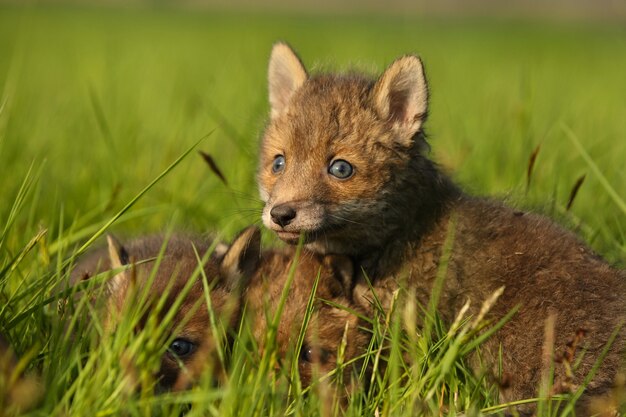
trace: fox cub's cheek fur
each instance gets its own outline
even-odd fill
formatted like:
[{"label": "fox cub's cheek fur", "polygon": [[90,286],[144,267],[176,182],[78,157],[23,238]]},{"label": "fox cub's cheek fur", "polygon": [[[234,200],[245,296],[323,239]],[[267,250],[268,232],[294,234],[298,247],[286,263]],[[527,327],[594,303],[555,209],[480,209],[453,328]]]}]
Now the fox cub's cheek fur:
[{"label": "fox cub's cheek fur", "polygon": [[270,121],[263,137],[258,178],[260,195],[265,202],[263,223],[284,240],[293,243],[303,231],[308,243],[322,240],[332,246],[333,239],[366,237],[361,235],[364,225],[369,226],[372,216],[384,211],[390,203],[387,194],[393,190],[396,172],[404,172],[411,156],[408,150],[413,147],[414,137],[420,130],[427,110],[427,90],[421,62],[416,56],[406,56],[396,61],[375,81],[355,75],[308,75],[300,60],[286,44],[276,44],[272,52],[269,67],[269,97],[271,108]]}]

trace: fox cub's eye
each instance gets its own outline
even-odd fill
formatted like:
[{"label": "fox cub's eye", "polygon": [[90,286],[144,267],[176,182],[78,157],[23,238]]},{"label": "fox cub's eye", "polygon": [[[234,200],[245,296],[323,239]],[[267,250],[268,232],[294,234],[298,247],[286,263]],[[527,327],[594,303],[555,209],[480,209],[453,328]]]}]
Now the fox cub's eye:
[{"label": "fox cub's eye", "polygon": [[344,160],[339,159],[334,161],[333,161],[329,167],[328,172],[335,177],[341,179],[346,179],[353,175],[353,168],[351,164]]},{"label": "fox cub's eye", "polygon": [[272,164],[272,172],[276,174],[277,173],[279,173],[283,171],[285,167],[285,158],[283,155],[279,155],[277,156],[276,156]]},{"label": "fox cub's eye", "polygon": [[179,358],[183,358],[189,356],[195,349],[195,344],[185,339],[180,338],[174,340],[170,345],[168,349],[169,353]]},{"label": "fox cub's eye", "polygon": [[320,348],[314,348],[304,343],[301,348],[300,355],[300,361],[308,363],[315,363],[324,364],[328,362],[330,354],[326,349]]}]

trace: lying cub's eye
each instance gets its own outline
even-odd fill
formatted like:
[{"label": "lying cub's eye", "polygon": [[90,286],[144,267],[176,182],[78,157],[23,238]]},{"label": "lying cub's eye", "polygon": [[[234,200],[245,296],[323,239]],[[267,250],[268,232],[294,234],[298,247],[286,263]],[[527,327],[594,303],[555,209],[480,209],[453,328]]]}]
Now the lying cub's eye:
[{"label": "lying cub's eye", "polygon": [[351,164],[344,160],[339,159],[334,161],[333,161],[329,167],[328,172],[335,177],[341,179],[346,179],[353,175],[353,168]]},{"label": "lying cub's eye", "polygon": [[326,349],[320,348],[316,348],[312,347],[307,344],[303,344],[301,348],[299,361],[309,363],[317,363],[324,364],[328,362],[329,357],[329,353]]},{"label": "lying cub's eye", "polygon": [[195,351],[195,344],[185,339],[179,338],[173,341],[168,348],[168,352],[173,355],[179,358],[184,358],[188,356]]},{"label": "lying cub's eye", "polygon": [[274,160],[272,164],[272,172],[276,174],[281,172],[284,170],[285,166],[285,157],[282,155],[277,155]]}]

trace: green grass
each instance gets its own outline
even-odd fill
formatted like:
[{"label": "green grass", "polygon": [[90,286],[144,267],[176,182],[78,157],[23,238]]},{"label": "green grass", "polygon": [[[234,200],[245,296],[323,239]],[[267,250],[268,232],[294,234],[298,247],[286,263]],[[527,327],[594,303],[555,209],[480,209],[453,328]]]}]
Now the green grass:
[{"label": "green grass", "polygon": [[[286,39],[299,51],[306,65],[329,70],[355,67],[375,74],[402,53],[414,52],[423,56],[433,96],[428,126],[434,158],[473,193],[504,197],[519,205],[537,208],[580,232],[581,236],[610,261],[623,265],[626,252],[626,169],[626,100],[626,29],[608,25],[557,25],[508,22],[365,17],[264,16],[148,10],[33,9],[0,7],[0,331],[9,337],[28,368],[41,373],[47,390],[32,415],[178,414],[183,404],[192,403],[189,415],[247,415],[320,414],[320,406],[310,397],[289,396],[288,376],[271,374],[273,358],[259,371],[245,334],[233,348],[230,382],[218,390],[207,377],[198,389],[182,395],[129,394],[123,387],[127,372],[119,358],[143,354],[138,343],[130,343],[130,333],[98,344],[100,329],[81,318],[77,325],[88,333],[80,344],[67,339],[56,317],[56,303],[48,303],[51,291],[63,276],[63,267],[76,251],[120,213],[124,214],[108,228],[123,237],[169,229],[220,231],[226,238],[250,223],[259,222],[260,207],[254,179],[258,141],[268,110],[265,85],[267,60],[272,41]],[[356,395],[348,411],[353,414],[410,415],[409,408],[418,405],[431,414],[443,409],[453,412],[494,405],[493,392],[458,360],[459,344],[477,336],[466,323],[450,333],[434,320],[433,338],[413,339],[393,320],[377,329],[370,357],[374,367],[378,357],[390,355],[387,371],[374,376],[371,391]],[[198,148],[212,155],[229,182],[226,188],[194,152],[168,172],[168,166],[199,140]],[[565,210],[572,187],[583,173],[587,175],[570,211]],[[526,175],[530,154],[540,145],[529,188]],[[418,362],[405,368],[402,345],[408,345]],[[167,174],[134,203],[134,198],[163,172]],[[390,352],[378,350],[384,338],[394,339]],[[148,370],[154,358],[145,357],[143,363]]]}]

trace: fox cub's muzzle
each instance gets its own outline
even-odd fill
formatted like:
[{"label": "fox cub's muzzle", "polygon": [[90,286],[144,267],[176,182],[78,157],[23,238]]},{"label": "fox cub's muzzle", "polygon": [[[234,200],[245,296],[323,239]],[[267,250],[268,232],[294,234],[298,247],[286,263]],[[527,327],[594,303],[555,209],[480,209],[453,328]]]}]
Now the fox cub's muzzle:
[{"label": "fox cub's muzzle", "polygon": [[288,203],[284,203],[273,207],[270,211],[270,216],[273,222],[279,226],[284,227],[288,225],[295,219],[297,215],[297,211],[293,206]]}]

